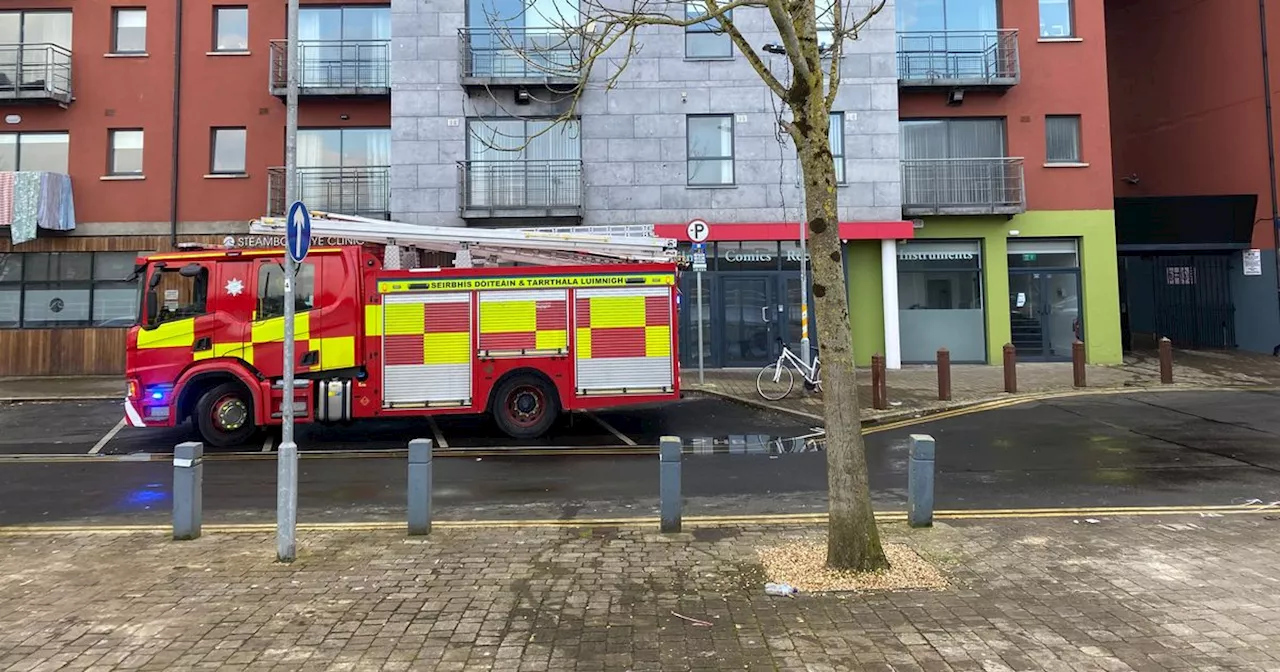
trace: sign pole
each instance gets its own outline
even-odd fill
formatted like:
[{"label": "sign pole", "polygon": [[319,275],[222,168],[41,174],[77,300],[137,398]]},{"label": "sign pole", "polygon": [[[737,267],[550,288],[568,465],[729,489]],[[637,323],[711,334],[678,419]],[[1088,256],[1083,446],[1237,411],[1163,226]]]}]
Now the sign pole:
[{"label": "sign pole", "polygon": [[807,224],[802,218],[799,235],[800,257],[801,312],[801,341],[800,346],[802,351],[801,358],[806,366],[811,365],[811,353],[808,323],[808,316],[807,241]]},{"label": "sign pole", "polygon": [[691,242],[692,264],[696,277],[697,325],[699,384],[705,384],[704,361],[704,334],[703,273],[706,269],[706,242],[709,237],[709,225],[701,219],[694,219],[687,224],[686,232]]},{"label": "sign pole", "polygon": [[[294,284],[297,268],[294,258],[295,249],[287,249],[284,262],[284,320],[282,426],[282,440],[278,450],[277,535],[277,561],[292,562],[296,556],[296,525],[298,460],[294,432],[295,317]],[[297,148],[299,87],[298,74],[299,22],[299,0],[287,0],[287,78],[285,203],[290,204],[288,230],[292,231],[297,228],[294,222],[296,211],[303,208],[293,206],[297,198]],[[286,234],[286,246],[290,248],[290,237]],[[309,229],[306,233],[305,244],[309,243]]]}]

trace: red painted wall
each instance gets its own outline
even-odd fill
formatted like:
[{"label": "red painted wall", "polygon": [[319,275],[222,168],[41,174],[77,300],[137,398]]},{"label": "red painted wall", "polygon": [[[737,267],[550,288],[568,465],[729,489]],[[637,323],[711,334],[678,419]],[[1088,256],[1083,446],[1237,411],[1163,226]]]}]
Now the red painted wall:
[{"label": "red painted wall", "polygon": [[[1240,0],[1131,0],[1107,5],[1114,153],[1117,196],[1146,196],[1258,194],[1258,218],[1253,237],[1254,247],[1273,247],[1273,237],[1269,220],[1271,210],[1257,2]],[[1268,1],[1269,35],[1272,49],[1273,101],[1280,70],[1280,2]],[[1122,180],[1132,174],[1139,178],[1136,185]]]},{"label": "red painted wall", "polygon": [[[1039,42],[1038,4],[1027,0],[1006,0],[1002,7],[1002,28],[1017,28],[1022,82],[1003,93],[967,91],[961,106],[947,106],[945,91],[903,94],[900,100],[900,115],[903,119],[953,117],[1005,117],[1008,154],[1024,158],[1028,209],[1051,210],[1113,209],[1114,192],[1112,174],[1111,137],[1107,80],[1107,33],[1101,1],[1075,2],[1075,31],[1079,41]],[[1081,115],[1082,137],[1082,160],[1090,165],[1084,168],[1046,167],[1045,115],[1074,114]]]},{"label": "red painted wall", "polygon": [[[72,82],[75,99],[66,110],[54,106],[0,105],[0,115],[20,114],[21,124],[0,126],[0,131],[67,130],[70,134],[69,160],[78,222],[158,222],[170,219],[173,68],[176,0],[23,0],[22,9],[70,8],[73,13]],[[213,8],[223,0],[186,0],[184,4],[179,209],[179,221],[248,220],[264,214],[267,196],[267,167],[284,165],[285,105],[268,91],[269,40],[285,38],[286,2],[250,2],[250,55],[211,55]],[[390,99],[344,101],[302,101],[299,116],[299,127],[390,127]],[[144,128],[144,181],[101,181],[107,170],[108,128]],[[211,129],[222,126],[247,127],[247,179],[205,179],[210,170]],[[115,58],[103,56],[110,51],[112,7],[147,7],[147,57]],[[360,0],[308,0],[307,4],[360,4]]]}]

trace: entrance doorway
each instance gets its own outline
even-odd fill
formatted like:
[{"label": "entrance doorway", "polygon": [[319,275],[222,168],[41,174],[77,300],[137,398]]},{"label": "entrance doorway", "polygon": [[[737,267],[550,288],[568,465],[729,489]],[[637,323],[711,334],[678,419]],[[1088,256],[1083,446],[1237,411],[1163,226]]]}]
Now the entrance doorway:
[{"label": "entrance doorway", "polygon": [[1011,306],[1011,339],[1020,360],[1059,361],[1070,360],[1072,342],[1083,337],[1079,271],[1069,270],[1048,272],[1026,271],[1011,271],[1009,279]]},{"label": "entrance doorway", "polygon": [[1070,361],[1072,342],[1084,338],[1078,246],[1076,240],[1022,239],[1008,241],[1008,253],[1011,341],[1017,350],[1019,360],[1040,361]]},{"label": "entrance doorway", "polygon": [[779,303],[775,277],[734,275],[720,277],[720,302],[722,358],[724,367],[740,367],[759,366],[776,356],[776,341],[780,336]]}]

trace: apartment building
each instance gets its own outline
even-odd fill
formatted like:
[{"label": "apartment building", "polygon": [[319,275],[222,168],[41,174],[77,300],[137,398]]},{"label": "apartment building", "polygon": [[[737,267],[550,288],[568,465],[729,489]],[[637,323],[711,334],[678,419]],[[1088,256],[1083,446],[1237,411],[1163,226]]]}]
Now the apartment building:
[{"label": "apartment building", "polygon": [[1117,223],[1126,345],[1148,348],[1157,337],[1168,336],[1179,348],[1237,348],[1264,353],[1280,352],[1280,285],[1277,280],[1277,209],[1273,109],[1279,104],[1280,64],[1266,55],[1280,43],[1280,2],[1208,2],[1200,0],[1138,0],[1107,5]]},{"label": "apartment building", "polygon": [[[1056,0],[1000,3],[996,0],[895,0],[845,50],[840,93],[832,115],[831,148],[835,156],[857,359],[866,364],[873,352],[886,352],[890,362],[932,362],[939,347],[949,347],[954,361],[999,362],[1001,345],[1012,340],[1025,360],[1069,358],[1072,340],[1083,338],[1093,363],[1120,359],[1103,13],[1099,4]],[[643,48],[620,75],[607,69],[580,93],[552,48],[512,49],[513,45],[557,45],[557,31],[545,17],[578,16],[573,0],[541,0],[523,13],[515,0],[393,0],[392,210],[410,221],[442,225],[646,224],[683,239],[684,223],[696,218],[711,223],[713,248],[704,295],[704,360],[715,366],[753,366],[771,359],[776,337],[798,342],[800,295],[798,229],[802,203],[793,148],[775,138],[778,102],[727,37],[707,27],[646,29],[638,35]],[[770,20],[763,10],[735,11],[734,22],[756,46],[770,42]],[[682,310],[682,344],[694,344],[696,306]],[[774,72],[786,71],[785,56],[760,55]],[[697,349],[687,346],[681,356],[696,362]],[[694,296],[689,275],[683,296]]]},{"label": "apartment building", "polygon": [[[133,323],[138,303],[131,271],[136,253],[167,249],[183,242],[269,244],[246,237],[248,220],[266,213],[283,214],[286,3],[207,0],[7,0],[0,9],[0,179],[13,186],[16,175],[42,175],[23,187],[46,206],[35,212],[0,205],[0,374],[107,374],[123,371],[125,327]],[[390,146],[390,8],[385,3],[308,1],[300,16],[299,190],[313,208],[389,215]],[[69,176],[70,198],[61,197],[59,176]]]},{"label": "apartment building", "polygon": [[[300,23],[299,194],[312,207],[435,225],[480,226],[643,225],[687,242],[686,223],[695,218],[711,223],[703,296],[704,360],[713,367],[755,366],[773,357],[776,339],[800,341],[802,195],[793,147],[775,129],[781,106],[725,35],[707,27],[647,29],[641,49],[608,91],[595,81],[578,95],[550,17],[574,15],[573,0],[540,0],[522,14],[515,0],[392,0],[390,4],[304,1]],[[885,351],[891,363],[932,362],[937,347],[949,347],[954,361],[998,363],[1000,346],[1012,340],[1025,360],[1064,358],[1074,338],[1084,338],[1091,362],[1120,359],[1103,16],[1097,4],[1062,0],[895,0],[846,47],[830,140],[839,179],[840,220],[859,362]],[[17,0],[0,13],[0,175],[40,174],[46,198],[74,202],[74,231],[67,207],[42,209],[32,241],[28,223],[0,235],[0,374],[109,373],[122,369],[124,329],[137,309],[127,271],[133,254],[190,242],[272,245],[245,235],[249,218],[283,211],[285,4],[215,0]],[[681,326],[685,364],[697,361],[694,274],[685,274]],[[762,12],[743,8],[733,19],[754,45],[771,42],[770,20]],[[538,47],[539,68],[508,47],[512,38]],[[785,72],[786,56],[760,52],[774,72]],[[71,199],[52,198],[69,175]],[[576,96],[572,118],[557,120]]]}]

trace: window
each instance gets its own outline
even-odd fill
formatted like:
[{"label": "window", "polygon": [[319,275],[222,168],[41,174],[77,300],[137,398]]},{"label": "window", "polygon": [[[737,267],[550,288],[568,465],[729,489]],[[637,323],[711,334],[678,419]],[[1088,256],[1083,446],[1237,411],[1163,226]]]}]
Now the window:
[{"label": "window", "polygon": [[[307,87],[346,86],[383,87],[389,86],[389,43],[391,36],[390,6],[354,6],[303,7],[299,12],[299,39],[302,43],[299,50],[300,86]],[[503,14],[503,16],[522,16],[527,9],[519,7],[516,14]],[[386,42],[385,46],[375,42]]]},{"label": "window", "polygon": [[1040,38],[1065,38],[1074,36],[1072,0],[1039,0]]},{"label": "window", "polygon": [[249,47],[248,38],[249,29],[248,18],[248,7],[214,7],[214,19],[213,52],[235,52],[248,51]]},{"label": "window", "polygon": [[69,169],[68,164],[69,134],[64,132],[57,133],[0,133],[0,171],[43,171],[67,174]]},{"label": "window", "polygon": [[155,272],[159,274],[158,281],[154,273],[151,282],[157,283],[147,289],[148,296],[154,295],[157,309],[155,314],[148,314],[147,326],[153,327],[163,323],[199,316],[207,313],[207,308],[209,269],[194,262],[183,266],[178,265],[162,268]]},{"label": "window", "polygon": [[1058,164],[1072,164],[1081,162],[1081,119],[1079,115],[1046,116],[1046,143],[1047,147],[1046,162]]},{"label": "window", "polygon": [[687,117],[687,184],[695,186],[726,185],[734,185],[734,124],[732,115],[701,115]]},{"label": "window", "polygon": [[830,148],[833,158],[837,184],[845,184],[844,127],[844,112],[835,112],[830,114],[829,125],[829,136]]},{"label": "window", "polygon": [[[258,298],[256,320],[263,320],[284,315],[284,287],[285,271],[279,263],[263,264],[260,268],[258,283]],[[299,266],[294,290],[295,312],[304,312],[314,309],[315,265],[308,263],[304,263]]]},{"label": "window", "polygon": [[141,175],[143,171],[143,131],[139,129],[115,129],[109,131],[109,158],[108,175]]},{"label": "window", "polygon": [[146,52],[146,29],[147,17],[145,8],[117,8],[114,10],[113,23],[112,54],[142,54]]},{"label": "window", "polygon": [[834,45],[835,9],[835,0],[815,0],[815,10],[817,30],[816,35],[819,46],[820,53],[824,53]]},{"label": "window", "polygon": [[573,119],[559,121],[540,119],[469,119],[468,124],[468,139],[466,183],[463,195],[463,207],[579,207],[582,203],[581,133],[579,120]]},{"label": "window", "polygon": [[244,174],[246,170],[246,146],[247,132],[245,128],[216,128],[212,130],[211,163],[211,174]]},{"label": "window", "polygon": [[[685,27],[685,57],[693,59],[717,59],[732,58],[733,54],[732,43],[729,35],[724,31],[720,19],[713,19]],[[707,13],[706,4],[694,0],[685,2],[686,19],[693,19]],[[731,11],[725,17],[731,20]]]},{"label": "window", "polygon": [[947,347],[954,362],[984,362],[986,358],[985,318],[983,303],[980,242],[974,241],[921,241],[899,243],[897,255],[900,332],[902,336],[902,360],[908,362],[934,362],[938,348]]},{"label": "window", "polygon": [[136,253],[130,252],[95,253],[0,253],[0,328],[99,327],[126,327],[135,324],[138,306],[137,281],[132,277]]},{"label": "window", "polygon": [[[70,11],[54,11],[35,10],[31,11],[0,11],[0,44],[55,45],[69,51],[72,45],[72,15]],[[17,59],[10,57],[8,59],[0,58],[0,71],[6,74],[16,72]],[[24,56],[23,61],[24,65],[30,65],[32,57],[43,63],[47,57],[30,49]]]}]

